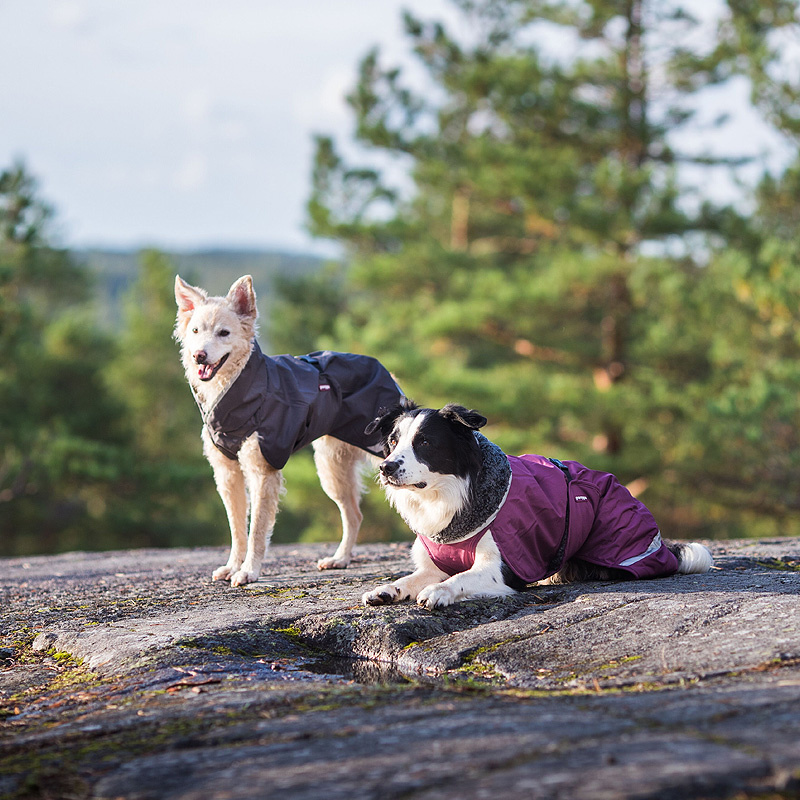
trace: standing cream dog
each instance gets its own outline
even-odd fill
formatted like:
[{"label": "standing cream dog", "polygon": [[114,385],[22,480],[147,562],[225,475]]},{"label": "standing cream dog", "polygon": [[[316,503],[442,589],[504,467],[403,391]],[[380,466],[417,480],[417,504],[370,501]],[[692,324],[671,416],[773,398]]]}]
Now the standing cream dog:
[{"label": "standing cream dog", "polygon": [[175,295],[178,308],[175,335],[180,344],[186,376],[204,419],[202,435],[204,453],[213,468],[216,485],[226,509],[233,543],[227,563],[213,571],[213,580],[229,580],[234,587],[257,580],[271,537],[282,489],[281,470],[291,453],[313,442],[315,463],[323,489],[340,509],[343,531],[341,542],[333,557],[318,561],[319,569],[347,567],[362,519],[360,508],[361,474],[366,458],[381,454],[380,434],[365,434],[365,429],[381,409],[396,404],[403,395],[389,373],[377,360],[364,356],[324,351],[302,357],[263,355],[256,341],[257,303],[250,275],[235,281],[226,297],[214,297],[176,277]]}]

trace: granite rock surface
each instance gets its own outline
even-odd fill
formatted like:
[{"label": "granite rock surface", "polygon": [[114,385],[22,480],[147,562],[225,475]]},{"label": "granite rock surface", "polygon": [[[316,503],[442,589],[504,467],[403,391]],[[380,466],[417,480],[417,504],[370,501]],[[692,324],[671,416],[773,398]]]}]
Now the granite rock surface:
[{"label": "granite rock surface", "polygon": [[361,593],[409,571],[408,545],[362,545],[348,570],[320,572],[314,566],[330,545],[274,546],[259,581],[241,589],[210,581],[211,572],[227,555],[222,548],[81,553],[0,560],[0,798],[256,798],[287,792],[294,798],[479,798],[484,797],[583,798],[798,797],[800,779],[800,540],[710,542],[717,568],[707,574],[650,581],[539,587],[505,600],[471,601],[433,612],[409,604],[363,608]]}]

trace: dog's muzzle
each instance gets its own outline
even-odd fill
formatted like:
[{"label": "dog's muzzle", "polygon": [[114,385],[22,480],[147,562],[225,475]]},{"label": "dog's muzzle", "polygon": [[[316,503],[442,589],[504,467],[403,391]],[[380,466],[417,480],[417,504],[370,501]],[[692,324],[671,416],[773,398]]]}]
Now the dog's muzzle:
[{"label": "dog's muzzle", "polygon": [[208,381],[212,379],[223,365],[228,358],[229,354],[225,354],[216,364],[207,364],[207,355],[205,351],[199,351],[194,355],[194,359],[198,365],[198,378],[202,381]]},{"label": "dog's muzzle", "polygon": [[381,476],[381,480],[384,485],[389,485],[398,487],[411,486],[421,489],[425,488],[428,484],[424,481],[412,484],[405,484],[399,478],[398,474],[402,465],[402,461],[395,461],[387,459],[379,464],[379,469]]}]

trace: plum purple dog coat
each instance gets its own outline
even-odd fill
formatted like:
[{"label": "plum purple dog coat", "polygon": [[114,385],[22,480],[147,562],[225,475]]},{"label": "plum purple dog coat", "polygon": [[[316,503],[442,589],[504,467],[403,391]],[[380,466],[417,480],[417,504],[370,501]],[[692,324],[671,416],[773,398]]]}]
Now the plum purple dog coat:
[{"label": "plum purple dog coat", "polygon": [[[468,570],[474,563],[476,545],[489,530],[505,563],[523,581],[530,583],[549,577],[571,558],[578,558],[596,565],[624,570],[636,578],[651,578],[674,574],[678,568],[677,558],[663,543],[656,522],[647,508],[639,501],[611,474],[592,470],[577,462],[560,462],[536,455],[506,456],[510,468],[505,494],[489,517],[484,516],[482,526],[467,538],[454,542],[439,534],[434,539],[417,534],[437,567],[450,575]],[[489,449],[501,450],[478,434],[486,470],[487,454],[494,456],[495,471],[503,468],[495,453],[489,453]]]},{"label": "plum purple dog coat", "polygon": [[329,435],[376,455],[382,452],[380,431],[367,436],[365,429],[384,407],[398,403],[403,394],[389,372],[374,358],[355,354],[320,351],[297,357],[288,355],[266,356],[254,341],[252,353],[241,373],[211,407],[205,409],[197,402],[214,445],[229,458],[235,459],[245,439],[257,432],[261,454],[274,469],[282,469],[293,453],[323,435]]}]

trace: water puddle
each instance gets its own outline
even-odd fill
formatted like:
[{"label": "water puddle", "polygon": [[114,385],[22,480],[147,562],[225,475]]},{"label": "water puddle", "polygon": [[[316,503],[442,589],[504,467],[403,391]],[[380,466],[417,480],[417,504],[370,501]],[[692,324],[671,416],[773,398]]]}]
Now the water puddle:
[{"label": "water puddle", "polygon": [[304,663],[299,667],[304,671],[338,680],[350,681],[367,685],[400,685],[414,682],[397,669],[394,665],[360,659],[351,659],[324,655]]}]

